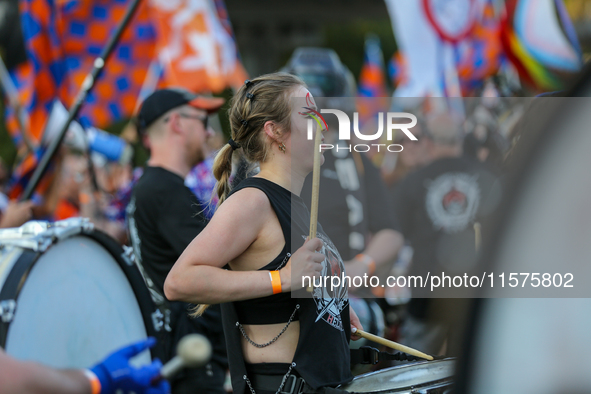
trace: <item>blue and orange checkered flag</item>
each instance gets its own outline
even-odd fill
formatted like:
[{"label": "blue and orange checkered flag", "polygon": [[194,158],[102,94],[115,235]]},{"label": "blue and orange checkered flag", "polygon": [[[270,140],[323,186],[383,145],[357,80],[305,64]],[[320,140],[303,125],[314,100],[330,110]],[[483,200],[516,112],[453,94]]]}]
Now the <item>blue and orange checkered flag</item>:
[{"label": "blue and orange checkered flag", "polygon": [[[378,112],[387,111],[387,106],[388,100],[380,100],[375,98],[384,98],[389,97],[386,84],[385,70],[385,66],[379,38],[373,35],[368,35],[365,42],[364,60],[359,79],[357,95],[357,104],[359,115],[359,123],[361,127],[367,122],[376,117]],[[374,98],[373,100],[364,100],[364,98]]]},{"label": "blue and orange checkered flag", "polygon": [[[136,106],[136,101],[145,79],[147,71],[155,55],[155,46],[156,38],[151,16],[147,2],[142,2],[120,39],[105,66],[101,76],[88,96],[80,114],[80,120],[83,124],[99,127],[104,127],[115,121],[131,116]],[[71,82],[68,86],[68,97],[73,98],[78,93],[84,79],[91,70],[94,62],[120,23],[130,3],[130,0],[98,0],[90,1],[68,0],[57,0],[61,45],[63,49],[65,66]]]},{"label": "blue and orange checkered flag", "polygon": [[364,61],[359,78],[358,93],[358,97],[387,97],[388,95],[386,84],[384,60],[382,52],[379,37],[370,34],[366,39],[365,44]]},{"label": "blue and orange checkered flag", "polygon": [[[180,0],[172,3],[165,0],[153,0],[141,3],[131,22],[125,30],[114,51],[81,109],[79,120],[85,126],[104,127],[115,121],[131,116],[137,108],[139,93],[146,84],[146,75],[155,61],[159,62],[164,73],[157,73],[157,86],[172,85],[181,86],[196,92],[219,92],[228,86],[239,87],[248,76],[241,63],[223,0]],[[11,73],[20,94],[23,107],[31,115],[27,126],[34,142],[39,143],[48,114],[54,99],[58,99],[70,108],[94,62],[122,19],[131,0],[100,0],[90,1],[68,0],[21,0],[21,9],[28,60]],[[39,151],[24,160],[15,173],[19,179],[35,168]],[[16,142],[22,141],[17,121],[9,108],[7,115],[8,126]],[[26,183],[22,178],[17,183]]]},{"label": "blue and orange checkered flag", "polygon": [[[54,16],[54,5],[52,0],[38,0],[34,1],[20,1],[23,33],[28,60],[16,68],[11,75],[19,92],[21,105],[28,114],[28,122],[24,125],[19,125],[13,109],[7,106],[7,128],[18,148],[22,153],[23,134],[26,130],[27,136],[34,146],[34,150],[24,156],[13,172],[11,187],[9,191],[9,198],[17,198],[21,193],[44,150],[40,143],[42,138],[43,128],[54,99],[58,98],[67,102],[67,77],[60,47],[57,20]],[[43,181],[37,191],[43,191]],[[18,126],[24,126],[24,131]]]},{"label": "blue and orange checkered flag", "polygon": [[388,63],[388,74],[392,83],[395,87],[404,85],[404,84],[408,83],[408,65],[406,59],[403,54],[399,50],[393,54]]},{"label": "blue and orange checkered flag", "polygon": [[481,87],[487,78],[496,74],[499,70],[504,58],[503,49],[500,38],[501,18],[492,1],[488,0],[484,5],[481,18],[477,20],[470,34],[459,44],[458,75],[462,90],[463,96],[470,96],[475,89]]},{"label": "blue and orange checkered flag", "polygon": [[[31,140],[37,147],[36,151],[29,154],[16,168],[13,175],[13,187],[10,193],[12,198],[18,197],[43,151],[40,144],[44,127],[54,100],[58,99],[69,107],[80,90],[83,80],[91,70],[94,62],[122,19],[129,4],[128,0],[75,1],[71,0],[23,0],[20,4],[24,38],[28,60],[10,73],[20,94],[20,100],[29,117],[26,127]],[[95,86],[88,96],[79,117],[83,124],[104,127],[115,121],[131,116],[135,110],[137,98],[150,63],[155,55],[155,35],[147,5],[140,5],[131,23],[126,29]],[[18,147],[24,138],[11,108],[7,108],[7,126]]]},{"label": "blue and orange checkered flag", "polygon": [[[364,61],[359,78],[359,82],[356,101],[359,119],[358,124],[359,128],[364,134],[373,133],[378,127],[378,112],[388,112],[389,96],[386,84],[385,67],[383,55],[379,38],[374,35],[368,35],[365,41],[365,46]],[[373,155],[372,159],[379,162],[382,155]]]}]

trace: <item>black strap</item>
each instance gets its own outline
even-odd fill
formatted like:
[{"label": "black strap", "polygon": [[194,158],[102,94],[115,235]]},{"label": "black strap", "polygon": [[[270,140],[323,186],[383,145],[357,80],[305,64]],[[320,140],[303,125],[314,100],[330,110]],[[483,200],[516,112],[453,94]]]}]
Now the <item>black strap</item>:
[{"label": "black strap", "polygon": [[[280,387],[284,377],[284,375],[250,374],[249,377],[252,385],[256,391],[257,389],[262,390],[275,392]],[[291,374],[287,376],[284,386],[280,392],[281,394],[299,394],[303,393],[308,394],[317,392],[307,384],[303,378]]]},{"label": "black strap", "polygon": [[[280,393],[283,394],[349,394],[349,392],[338,388],[328,387],[323,387],[316,389],[307,384],[303,378],[293,375],[289,375]],[[249,376],[255,391],[258,389],[275,392],[281,384],[284,376],[280,375],[249,374]]]},{"label": "black strap", "polygon": [[425,359],[403,353],[395,353],[381,352],[377,349],[369,346],[364,346],[357,349],[350,349],[351,357],[351,365],[362,364],[370,364],[374,365],[382,361],[421,361]]},{"label": "black strap", "polygon": [[328,387],[322,387],[324,388],[320,388],[317,392],[319,394],[349,394],[350,392],[338,388]]}]

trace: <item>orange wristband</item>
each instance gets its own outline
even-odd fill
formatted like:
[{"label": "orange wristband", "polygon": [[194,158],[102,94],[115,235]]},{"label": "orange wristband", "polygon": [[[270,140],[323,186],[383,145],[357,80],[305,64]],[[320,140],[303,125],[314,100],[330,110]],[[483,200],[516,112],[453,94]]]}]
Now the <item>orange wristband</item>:
[{"label": "orange wristband", "polygon": [[364,262],[368,264],[368,270],[369,275],[374,274],[376,265],[374,260],[368,255],[364,254],[359,254],[355,256],[355,259]]},{"label": "orange wristband", "polygon": [[89,380],[91,388],[91,394],[100,394],[101,390],[101,385],[100,381],[96,375],[90,370],[87,369],[83,371],[85,375]]},{"label": "orange wristband", "polygon": [[276,271],[269,271],[273,292],[273,294],[277,294],[282,292],[281,280],[279,270],[274,270]]}]

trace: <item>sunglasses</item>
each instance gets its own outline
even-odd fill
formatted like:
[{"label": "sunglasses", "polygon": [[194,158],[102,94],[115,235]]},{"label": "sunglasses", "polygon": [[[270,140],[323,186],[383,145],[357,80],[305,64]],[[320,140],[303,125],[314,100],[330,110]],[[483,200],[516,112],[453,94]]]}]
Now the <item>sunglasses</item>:
[{"label": "sunglasses", "polygon": [[[203,124],[204,129],[208,129],[208,117],[207,115],[203,117],[195,115],[191,115],[182,113],[178,113],[180,117],[185,118],[197,120],[201,121]],[[170,118],[171,117],[166,117],[163,122],[168,122]]]},{"label": "sunglasses", "polygon": [[203,117],[195,115],[191,115],[182,113],[179,113],[179,117],[180,116],[184,118],[192,119],[201,121],[203,124],[203,126],[206,130],[208,127],[208,116],[206,115]]}]

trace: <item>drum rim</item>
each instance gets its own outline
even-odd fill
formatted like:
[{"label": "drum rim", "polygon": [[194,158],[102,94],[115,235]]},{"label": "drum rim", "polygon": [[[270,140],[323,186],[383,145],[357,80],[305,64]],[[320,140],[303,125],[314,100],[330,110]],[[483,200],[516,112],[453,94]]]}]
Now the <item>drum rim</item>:
[{"label": "drum rim", "polygon": [[[78,236],[89,238],[102,246],[117,263],[122,270],[134,294],[139,307],[146,333],[149,338],[159,336],[152,320],[152,314],[157,310],[138,268],[134,262],[130,263],[124,258],[125,252],[123,247],[107,234],[98,229],[86,230],[82,228],[80,232],[66,238],[67,239]],[[18,303],[21,288],[26,281],[26,277],[44,252],[36,252],[29,249],[23,249],[23,252],[10,269],[3,286],[0,290],[0,301],[9,300],[14,300]],[[9,329],[11,323],[0,320],[0,347],[5,348]],[[165,357],[164,346],[150,349],[152,359]],[[56,241],[47,250],[57,243]]]},{"label": "drum rim", "polygon": [[[359,391],[349,390],[347,386],[362,378],[369,377],[393,370],[404,370],[419,365],[429,365],[438,364],[443,362],[447,364],[449,362],[457,363],[457,357],[446,357],[448,358],[433,360],[427,360],[400,365],[382,369],[377,371],[373,371],[368,373],[356,376],[351,382],[341,385],[338,387],[353,393],[360,393],[358,394],[369,393],[374,394],[391,392],[394,389],[386,388],[382,390],[368,391]],[[397,387],[395,390],[419,389],[429,385],[430,387],[437,388],[444,384],[449,382],[454,383],[456,374],[454,370],[454,374],[450,376],[418,384],[401,387]],[[438,385],[435,387],[432,385]]]},{"label": "drum rim", "polygon": [[[18,301],[18,297],[21,289],[26,280],[25,278],[28,274],[42,253],[33,251],[28,249],[23,249],[22,253],[16,260],[12,266],[0,290],[0,302],[11,300]],[[5,348],[9,329],[11,322],[5,322],[0,319],[0,347]]]}]

